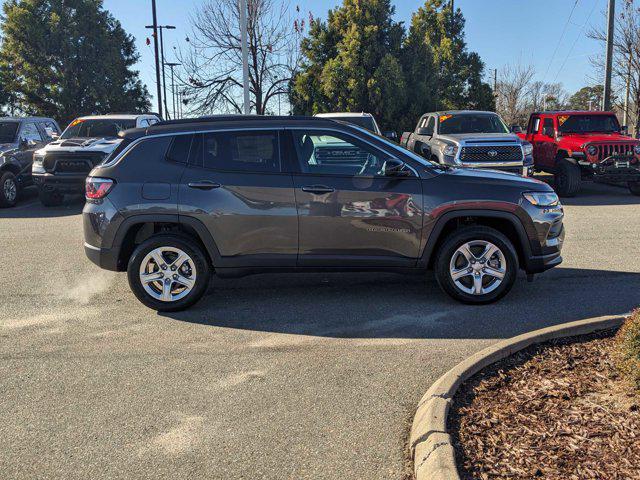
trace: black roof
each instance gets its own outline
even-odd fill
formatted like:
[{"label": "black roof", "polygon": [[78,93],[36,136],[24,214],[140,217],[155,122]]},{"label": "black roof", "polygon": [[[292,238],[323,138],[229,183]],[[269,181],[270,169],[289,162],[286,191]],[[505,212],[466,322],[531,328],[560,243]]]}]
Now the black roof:
[{"label": "black roof", "polygon": [[124,132],[123,137],[132,139],[147,135],[159,134],[176,133],[188,131],[205,131],[211,128],[213,124],[216,127],[228,127],[233,128],[239,122],[243,122],[245,127],[261,127],[271,123],[281,126],[293,125],[314,127],[327,126],[346,125],[344,123],[327,118],[304,116],[272,116],[250,115],[215,115],[195,118],[190,118],[160,122],[146,128],[131,129]]}]

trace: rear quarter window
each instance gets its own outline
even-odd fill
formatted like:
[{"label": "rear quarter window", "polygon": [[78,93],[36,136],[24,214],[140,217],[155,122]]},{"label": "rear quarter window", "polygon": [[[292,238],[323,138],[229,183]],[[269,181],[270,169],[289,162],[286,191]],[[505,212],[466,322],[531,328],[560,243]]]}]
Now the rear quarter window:
[{"label": "rear quarter window", "polygon": [[[154,137],[142,140],[129,151],[125,155],[120,161],[131,163],[133,162],[143,164],[156,165],[160,162],[164,162],[167,151],[172,139],[171,137]],[[132,141],[125,138],[112,153],[105,162],[109,162],[115,159],[119,153],[123,151]]]}]

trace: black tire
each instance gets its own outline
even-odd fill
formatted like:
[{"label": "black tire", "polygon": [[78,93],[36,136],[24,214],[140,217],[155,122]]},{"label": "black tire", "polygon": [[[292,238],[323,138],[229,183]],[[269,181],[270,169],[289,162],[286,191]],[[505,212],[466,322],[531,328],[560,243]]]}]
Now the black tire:
[{"label": "black tire", "polygon": [[[469,304],[485,304],[495,302],[507,294],[511,289],[517,277],[518,267],[518,256],[513,244],[505,235],[492,228],[481,226],[468,226],[452,232],[446,239],[436,253],[435,266],[435,275],[438,283],[442,290],[457,301]],[[493,290],[485,294],[474,294],[465,292],[456,285],[450,273],[450,264],[457,250],[466,243],[474,241],[484,241],[489,242],[498,247],[504,256],[506,266],[502,282]],[[487,282],[496,282],[488,277]]]},{"label": "black tire", "polygon": [[19,191],[19,186],[15,175],[11,172],[5,171],[7,172],[0,172],[0,207],[13,207],[17,202]]},{"label": "black tire", "polygon": [[640,196],[640,181],[635,181],[637,182],[628,182],[628,187],[631,193],[634,195]]},{"label": "black tire", "polygon": [[[148,307],[157,311],[168,312],[180,311],[188,308],[201,299],[207,289],[211,273],[211,266],[209,260],[197,243],[183,236],[168,234],[160,234],[147,239],[136,248],[129,260],[127,270],[129,285],[138,300]],[[151,251],[160,247],[171,247],[180,249],[190,257],[194,264],[197,273],[195,283],[191,291],[183,298],[173,301],[164,301],[156,299],[145,290],[140,279],[140,267],[142,262]]]},{"label": "black tire", "polygon": [[556,169],[554,176],[554,188],[557,194],[562,197],[573,197],[580,191],[582,179],[580,167],[566,159],[562,159],[557,162]]},{"label": "black tire", "polygon": [[51,207],[60,206],[63,202],[64,198],[63,194],[54,190],[52,191],[41,189],[39,189],[39,198],[42,204],[47,207]]}]

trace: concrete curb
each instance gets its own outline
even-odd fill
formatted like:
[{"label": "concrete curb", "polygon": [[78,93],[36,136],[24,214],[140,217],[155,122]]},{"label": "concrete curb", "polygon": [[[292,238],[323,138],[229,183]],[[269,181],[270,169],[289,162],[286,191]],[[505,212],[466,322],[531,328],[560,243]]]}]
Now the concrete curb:
[{"label": "concrete curb", "polygon": [[418,404],[410,435],[410,446],[414,467],[415,480],[459,480],[455,459],[455,453],[447,427],[447,418],[453,397],[460,385],[485,367],[532,345],[559,338],[587,334],[620,326],[626,316],[617,315],[587,319],[550,327],[523,334],[497,343],[469,357],[438,379],[425,394]]}]

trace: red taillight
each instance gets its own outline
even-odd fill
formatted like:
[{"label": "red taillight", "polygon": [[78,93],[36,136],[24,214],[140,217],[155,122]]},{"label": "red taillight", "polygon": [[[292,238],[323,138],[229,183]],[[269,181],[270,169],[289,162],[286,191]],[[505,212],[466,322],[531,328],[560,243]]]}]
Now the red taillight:
[{"label": "red taillight", "polygon": [[86,198],[91,199],[102,199],[108,194],[115,184],[115,181],[106,178],[92,177],[87,177],[85,187],[85,192]]}]

